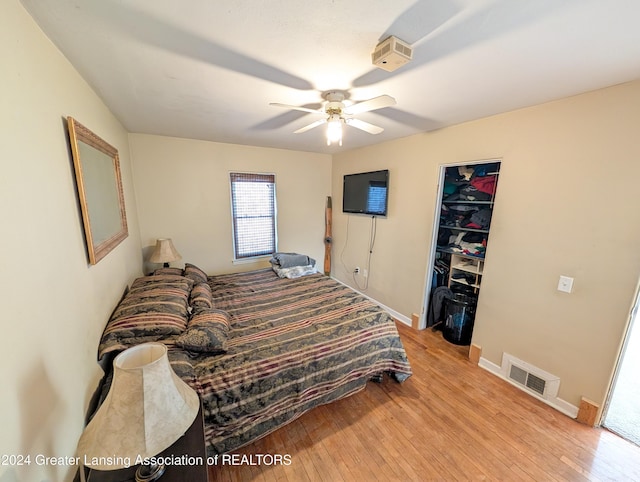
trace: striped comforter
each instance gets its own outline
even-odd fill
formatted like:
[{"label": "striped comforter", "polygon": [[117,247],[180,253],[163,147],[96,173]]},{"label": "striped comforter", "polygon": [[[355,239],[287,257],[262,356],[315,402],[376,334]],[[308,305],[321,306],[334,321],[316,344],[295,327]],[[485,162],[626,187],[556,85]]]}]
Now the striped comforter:
[{"label": "striped comforter", "polygon": [[412,374],[393,319],[379,307],[349,288],[321,274],[314,274],[295,279],[279,279],[271,269],[209,277],[208,282],[212,289],[214,307],[229,312],[231,326],[226,354],[193,358],[174,347],[170,348],[170,359],[175,370],[199,392],[205,407],[205,429],[209,455],[229,452],[266,435],[312,408],[350,395],[364,388],[369,378],[387,372],[401,382]]}]

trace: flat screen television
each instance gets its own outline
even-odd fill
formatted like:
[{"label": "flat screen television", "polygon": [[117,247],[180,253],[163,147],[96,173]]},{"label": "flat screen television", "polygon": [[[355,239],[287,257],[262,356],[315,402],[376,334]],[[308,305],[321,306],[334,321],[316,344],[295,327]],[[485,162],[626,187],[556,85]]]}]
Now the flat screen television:
[{"label": "flat screen television", "polygon": [[387,216],[388,192],[389,172],[387,169],[378,171],[350,174],[344,175],[343,194],[343,212],[380,216]]}]

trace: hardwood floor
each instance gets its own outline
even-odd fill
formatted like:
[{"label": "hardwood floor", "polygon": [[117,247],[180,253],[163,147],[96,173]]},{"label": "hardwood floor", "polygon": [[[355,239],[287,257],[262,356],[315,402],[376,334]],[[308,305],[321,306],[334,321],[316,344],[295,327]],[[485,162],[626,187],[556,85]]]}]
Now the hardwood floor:
[{"label": "hardwood floor", "polygon": [[[290,424],[235,453],[238,465],[220,464],[209,468],[211,481],[325,481],[526,480],[535,481],[640,480],[640,448],[603,429],[594,429],[578,423],[471,363],[467,358],[468,347],[458,347],[445,341],[440,332],[416,331],[399,323],[398,327],[415,374],[402,385],[387,378],[381,384],[369,383],[366,390],[346,399],[314,409]],[[290,464],[272,465],[270,456],[258,464],[258,455],[289,455]]]}]

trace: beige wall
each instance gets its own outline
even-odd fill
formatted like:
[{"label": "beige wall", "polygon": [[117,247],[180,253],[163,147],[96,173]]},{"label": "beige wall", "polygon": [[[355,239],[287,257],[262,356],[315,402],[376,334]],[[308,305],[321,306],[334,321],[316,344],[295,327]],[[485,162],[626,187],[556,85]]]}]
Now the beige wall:
[{"label": "beige wall", "polygon": [[158,237],[171,237],[183,260],[172,264],[181,267],[186,261],[195,264],[211,274],[248,270],[269,265],[266,259],[251,264],[233,264],[233,255],[229,173],[233,171],[274,173],[276,177],[277,225],[280,251],[305,253],[316,259],[318,268],[322,270],[323,262],[324,210],[326,198],[331,192],[331,157],[327,155],[136,134],[131,134],[130,139],[142,242],[146,258]]},{"label": "beige wall", "polygon": [[[69,63],[42,33],[17,0],[6,0],[0,8],[0,56],[2,63],[0,82],[0,164],[0,217],[2,224],[0,259],[0,289],[2,305],[0,348],[0,454],[32,455],[32,464],[28,467],[0,466],[0,481],[69,481],[75,467],[34,464],[36,454],[62,457],[74,455],[89,399],[101,373],[96,361],[97,343],[105,323],[126,285],[141,269],[140,243],[126,132],[105,106]],[[64,118],[70,114],[119,149],[122,169],[130,236],[96,266],[88,266]]]},{"label": "beige wall", "polygon": [[[626,325],[640,271],[640,251],[637,247],[640,231],[636,194],[640,177],[640,145],[636,139],[640,122],[640,82],[634,82],[554,102],[334,156],[332,177],[334,200],[341,206],[343,173],[384,168],[390,168],[390,206],[388,219],[379,219],[368,294],[408,317],[423,306],[425,271],[432,234],[439,165],[494,158],[503,159],[473,340],[483,348],[483,356],[498,366],[505,351],[562,378],[559,397],[577,407],[581,396],[603,402]],[[364,264],[369,235],[369,220],[358,216],[345,216],[337,208],[334,218],[334,247],[344,250],[347,268]],[[572,295],[556,291],[560,274],[576,278]],[[347,272],[339,264],[335,271],[338,278],[353,285]]]}]

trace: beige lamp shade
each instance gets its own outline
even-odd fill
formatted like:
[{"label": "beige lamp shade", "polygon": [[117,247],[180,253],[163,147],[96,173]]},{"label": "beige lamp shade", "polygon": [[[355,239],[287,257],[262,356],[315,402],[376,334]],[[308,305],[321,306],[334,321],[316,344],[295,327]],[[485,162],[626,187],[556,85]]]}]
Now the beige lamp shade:
[{"label": "beige lamp shade", "polygon": [[149,259],[150,262],[155,263],[169,263],[181,259],[181,255],[177,251],[173,244],[171,239],[167,238],[162,238],[157,240],[156,246]]},{"label": "beige lamp shade", "polygon": [[99,470],[115,470],[135,464],[138,457],[153,457],[169,447],[184,434],[196,418],[200,405],[198,394],[175,374],[169,363],[166,346],[160,343],[146,343],[125,350],[115,358],[112,384],[106,398],[87,426],[80,438],[77,453],[84,465]]}]

